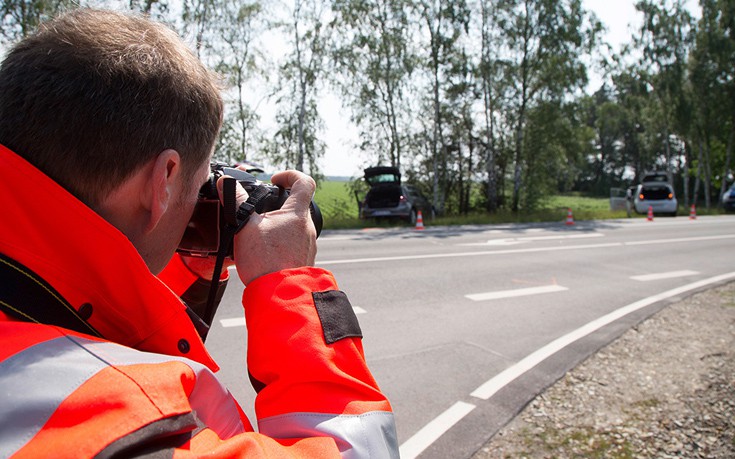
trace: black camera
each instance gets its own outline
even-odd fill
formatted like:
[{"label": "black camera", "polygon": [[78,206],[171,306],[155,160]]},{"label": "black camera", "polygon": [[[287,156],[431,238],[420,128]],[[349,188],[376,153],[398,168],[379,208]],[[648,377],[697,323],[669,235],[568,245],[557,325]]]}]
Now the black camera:
[{"label": "black camera", "polygon": [[[260,214],[280,209],[289,195],[289,191],[281,187],[260,182],[256,177],[249,173],[222,163],[212,163],[210,176],[199,192],[199,197],[191,218],[179,245],[177,251],[185,255],[201,257],[217,256],[220,246],[227,242],[230,248],[228,255],[232,259],[232,241],[221,240],[228,232],[224,230],[227,224],[225,220],[225,210],[219,198],[217,187],[217,182],[220,177],[227,176],[234,178],[251,196],[255,194],[262,196],[255,205],[254,211]],[[312,201],[310,205],[310,212],[318,237],[323,225],[322,215],[317,205]]]}]

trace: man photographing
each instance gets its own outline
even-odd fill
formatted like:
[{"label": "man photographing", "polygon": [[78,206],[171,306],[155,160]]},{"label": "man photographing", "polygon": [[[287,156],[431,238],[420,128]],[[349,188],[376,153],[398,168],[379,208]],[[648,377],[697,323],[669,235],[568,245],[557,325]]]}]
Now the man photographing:
[{"label": "man photographing", "polygon": [[[233,256],[238,275],[247,286],[242,299],[248,328],[248,371],[256,392],[257,434],[230,393],[212,375],[219,369],[206,350],[191,319],[213,274],[212,265],[173,255],[193,212],[200,186],[209,178],[211,157],[222,120],[222,101],[215,79],[170,29],[141,17],[81,8],[52,20],[10,50],[0,69],[0,316],[0,457],[132,457],[150,455],[173,457],[398,457],[393,412],[365,364],[359,327],[347,299],[329,272],[313,267],[317,237],[308,210],[316,185],[308,176],[292,170],[272,176],[273,183],[292,191],[280,210],[261,215],[254,213],[234,238]],[[240,187],[236,201],[243,203],[248,196]]]}]

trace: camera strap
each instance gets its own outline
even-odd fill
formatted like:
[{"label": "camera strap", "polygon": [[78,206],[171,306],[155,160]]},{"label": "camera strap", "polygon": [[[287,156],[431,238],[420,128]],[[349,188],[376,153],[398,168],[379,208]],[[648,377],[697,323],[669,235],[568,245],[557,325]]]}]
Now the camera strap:
[{"label": "camera strap", "polygon": [[[268,195],[268,191],[261,187],[257,187],[251,191],[246,201],[237,206],[236,195],[237,180],[226,176],[223,180],[223,204],[224,210],[223,214],[225,222],[220,235],[219,249],[216,257],[214,273],[220,273],[224,264],[224,260],[230,252],[230,248],[234,243],[234,237],[246,224],[262,199]],[[217,308],[215,302],[220,279],[215,275],[212,280],[203,319],[210,328]],[[204,333],[203,340],[207,337]]]}]

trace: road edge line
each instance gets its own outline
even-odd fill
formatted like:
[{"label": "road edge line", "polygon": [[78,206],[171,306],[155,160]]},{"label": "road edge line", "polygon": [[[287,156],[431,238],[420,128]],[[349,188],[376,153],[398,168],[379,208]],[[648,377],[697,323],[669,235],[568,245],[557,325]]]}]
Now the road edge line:
[{"label": "road edge line", "polygon": [[555,340],[539,349],[484,383],[471,393],[471,396],[484,400],[491,398],[495,393],[526,372],[570,344],[631,313],[655,303],[695,289],[735,277],[735,272],[731,272],[692,283],[645,298],[618,309],[587,324]]},{"label": "road edge line", "polygon": [[459,401],[428,423],[400,446],[400,454],[401,459],[414,459],[439,438],[454,425],[477,407],[475,405]]}]

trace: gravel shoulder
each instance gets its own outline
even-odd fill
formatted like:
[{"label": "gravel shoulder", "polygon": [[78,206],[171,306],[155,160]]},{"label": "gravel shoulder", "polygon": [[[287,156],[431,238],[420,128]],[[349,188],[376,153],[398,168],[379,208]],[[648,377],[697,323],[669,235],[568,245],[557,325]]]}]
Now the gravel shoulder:
[{"label": "gravel shoulder", "polygon": [[735,458],[735,282],[691,296],[658,312],[585,361],[537,397],[475,455],[473,459],[513,458]]}]

